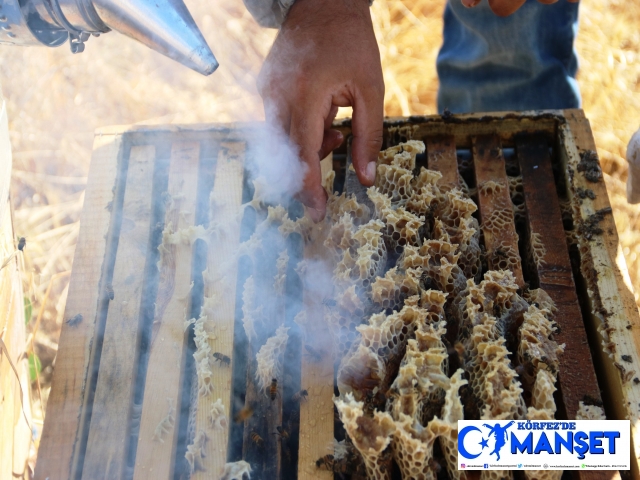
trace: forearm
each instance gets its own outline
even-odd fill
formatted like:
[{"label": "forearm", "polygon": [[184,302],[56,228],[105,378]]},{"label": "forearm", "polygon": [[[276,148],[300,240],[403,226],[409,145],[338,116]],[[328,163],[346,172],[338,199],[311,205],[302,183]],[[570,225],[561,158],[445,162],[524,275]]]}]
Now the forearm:
[{"label": "forearm", "polygon": [[[243,0],[247,9],[261,26],[268,28],[280,28],[289,11],[296,0]],[[361,0],[368,2],[370,6],[374,0]],[[348,3],[355,0],[343,0]],[[324,0],[320,0],[321,5]]]}]

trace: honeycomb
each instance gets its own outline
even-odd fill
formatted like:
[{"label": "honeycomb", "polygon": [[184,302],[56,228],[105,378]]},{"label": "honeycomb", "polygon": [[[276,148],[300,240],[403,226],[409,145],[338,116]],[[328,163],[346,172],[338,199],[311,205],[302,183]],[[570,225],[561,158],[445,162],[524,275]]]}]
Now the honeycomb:
[{"label": "honeycomb", "polygon": [[208,438],[206,434],[202,429],[195,436],[193,443],[187,446],[187,450],[185,454],[185,458],[189,465],[191,474],[197,471],[206,471],[204,466],[205,448]]},{"label": "honeycomb", "polygon": [[420,273],[418,269],[409,269],[405,271],[399,271],[397,266],[386,272],[385,277],[378,277],[372,285],[371,298],[374,304],[378,305],[382,309],[386,311],[391,311],[400,309],[405,299],[417,294],[420,288],[419,284],[420,280]]},{"label": "honeycomb", "polygon": [[[527,413],[526,418],[529,420],[553,420],[556,409],[556,406],[553,398],[553,394],[555,390],[555,376],[547,370],[540,369],[537,374],[533,390],[532,404]],[[562,476],[563,471],[555,470],[549,470],[537,471],[524,471],[526,480],[559,480]]]},{"label": "honeycomb", "polygon": [[227,418],[225,414],[224,406],[221,399],[219,398],[212,404],[209,412],[209,421],[211,425],[214,430],[224,430],[227,426]]},{"label": "honeycomb", "polygon": [[520,376],[524,385],[532,385],[537,380],[537,376],[540,371],[547,371],[554,375],[554,382],[558,368],[560,355],[563,351],[564,346],[558,344],[551,338],[556,329],[554,325],[544,314],[550,315],[550,311],[545,309],[542,310],[532,304],[523,315],[524,320],[518,332],[520,339],[518,354],[519,363],[522,367]]},{"label": "honeycomb", "polygon": [[256,333],[255,326],[256,321],[260,319],[262,308],[263,307],[254,305],[256,297],[255,288],[255,282],[252,275],[245,280],[243,291],[243,304],[242,308],[243,314],[243,325],[246,335],[249,340],[255,339],[257,335]]},{"label": "honeycomb", "polygon": [[276,331],[274,336],[270,337],[260,349],[256,355],[257,364],[256,375],[256,379],[261,390],[265,390],[269,384],[270,385],[273,378],[281,378],[282,368],[282,361],[288,338],[288,333],[289,328],[281,325]]},{"label": "honeycomb", "polygon": [[531,251],[531,255],[535,265],[538,269],[546,263],[545,258],[546,253],[546,249],[544,245],[541,240],[541,235],[536,232],[530,232],[530,241],[529,243]]},{"label": "honeycomb", "polygon": [[[466,277],[478,280],[481,268],[480,229],[477,220],[473,215],[477,209],[476,204],[459,189],[455,188],[441,194],[434,215],[442,224],[438,231],[446,231],[450,238],[450,242],[457,245],[461,256],[458,264]],[[444,240],[440,234],[438,238]]]},{"label": "honeycomb", "polygon": [[384,236],[388,251],[401,254],[404,246],[408,245],[419,246],[421,242],[421,233],[425,218],[424,216],[419,217],[400,206],[395,209],[391,208],[386,208],[381,211],[379,218],[384,222]]},{"label": "honeycomb", "polygon": [[375,412],[373,418],[365,415],[363,402],[357,402],[351,394],[347,393],[343,399],[336,399],[335,403],[344,427],[355,447],[360,453],[364,460],[368,478],[382,480],[391,480],[392,458],[390,446],[392,436],[397,428],[395,423],[389,414],[385,412]]},{"label": "honeycomb", "polygon": [[492,180],[483,183],[478,186],[478,191],[479,195],[494,197],[492,200],[493,210],[487,215],[483,215],[482,221],[484,231],[499,239],[498,247],[489,252],[490,264],[493,268],[501,270],[512,270],[520,264],[520,259],[518,251],[513,245],[517,245],[517,237],[514,242],[513,235],[517,236],[513,231],[507,228],[513,222],[513,213],[514,205],[510,199],[500,194],[504,190],[508,189],[508,185]]},{"label": "honeycomb", "polygon": [[509,190],[511,199],[514,205],[518,205],[523,204],[525,200],[524,195],[522,176],[508,176]]},{"label": "honeycomb", "polygon": [[[282,238],[298,233],[309,248],[294,270],[316,297],[315,304],[333,340],[338,394],[334,402],[347,437],[334,445],[333,468],[357,462],[360,454],[369,479],[390,479],[396,462],[403,479],[467,478],[468,474],[457,469],[457,421],[463,419],[553,419],[556,413],[554,394],[560,355],[564,348],[555,341],[554,303],[542,289],[520,289],[510,269],[520,262],[519,253],[503,245],[488,255],[493,270],[486,271],[487,256],[482,250],[476,203],[469,196],[477,194],[505,199],[483,223],[499,239],[515,214],[526,215],[521,178],[509,176],[509,182],[484,181],[475,191],[461,181],[461,188],[441,187],[442,174],[416,165],[416,156],[425,152],[424,143],[411,140],[379,153],[375,185],[367,190],[368,204],[360,203],[354,195],[332,193],[334,177],[330,174],[323,179],[328,198],[325,220],[314,225],[306,216],[293,221],[283,207],[271,207],[247,244],[243,253],[257,257],[250,247],[266,253],[267,239],[275,229]],[[275,378],[281,378],[282,355],[288,339],[287,329],[281,326],[273,337],[267,339],[257,355],[258,369],[256,381],[262,390]],[[243,296],[243,323],[248,337],[255,340],[257,324],[262,327],[262,313],[254,301],[256,286],[249,276]],[[288,259],[283,242],[272,253],[282,252],[276,261],[275,292],[282,294]],[[531,256],[538,266],[544,262],[545,251],[537,233],[530,234]],[[332,276],[332,285],[313,290],[317,262]],[[320,317],[303,310],[294,319],[305,331],[308,323]],[[482,479],[513,478],[509,471],[481,471]],[[557,472],[527,472],[527,478],[557,479]],[[580,406],[584,416],[598,416],[598,406]],[[461,159],[462,175],[474,176]]]},{"label": "honeycomb", "polygon": [[[373,220],[359,227],[355,231],[351,230],[346,236],[352,237],[346,242],[344,236],[340,243],[348,248],[342,250],[342,257],[334,271],[334,282],[340,287],[356,284],[361,289],[368,290],[371,285],[371,281],[383,272],[386,265],[387,251],[382,239],[384,224],[378,220]],[[334,244],[334,248],[340,248],[338,244]],[[329,237],[325,244],[333,237]]]},{"label": "honeycomb", "polygon": [[164,444],[163,436],[170,433],[173,428],[175,424],[175,413],[176,411],[172,399],[168,398],[169,404],[169,411],[167,415],[161,420],[154,431],[153,440]]},{"label": "honeycomb", "polygon": [[331,195],[334,191],[335,171],[332,169],[326,173],[323,177],[322,181],[322,185],[328,195]]},{"label": "honeycomb", "polygon": [[512,367],[504,335],[510,330],[517,321],[517,314],[527,302],[517,295],[517,285],[511,272],[488,271],[480,285],[468,285],[468,293],[463,318],[465,323],[462,327],[462,342],[465,348],[465,368],[469,376],[469,384],[478,403],[481,413],[481,419],[516,419],[523,418],[526,408],[522,395],[523,391],[517,373]]},{"label": "honeycomb", "polygon": [[250,464],[245,461],[241,460],[236,462],[230,463],[225,464],[223,471],[220,477],[220,480],[250,480],[250,475],[252,471]]},{"label": "honeycomb", "polygon": [[274,278],[274,289],[277,295],[283,296],[285,292],[286,275],[289,259],[288,253],[284,249],[279,256],[276,262],[277,273]]},{"label": "honeycomb", "polygon": [[602,407],[594,405],[586,405],[582,400],[579,404],[579,409],[576,416],[577,419],[586,420],[606,420],[606,416]]},{"label": "honeycomb", "polygon": [[194,322],[194,341],[196,346],[196,350],[193,355],[195,364],[198,381],[198,390],[200,395],[208,395],[213,391],[211,363],[212,353],[209,341],[212,335],[206,330],[205,325],[209,323],[206,315],[202,315]]},{"label": "honeycomb", "polygon": [[365,306],[356,292],[356,286],[352,285],[348,288],[340,292],[336,295],[336,308],[325,308],[325,318],[333,333],[334,346],[339,358],[344,358],[344,357],[359,337],[356,327],[364,321]]}]

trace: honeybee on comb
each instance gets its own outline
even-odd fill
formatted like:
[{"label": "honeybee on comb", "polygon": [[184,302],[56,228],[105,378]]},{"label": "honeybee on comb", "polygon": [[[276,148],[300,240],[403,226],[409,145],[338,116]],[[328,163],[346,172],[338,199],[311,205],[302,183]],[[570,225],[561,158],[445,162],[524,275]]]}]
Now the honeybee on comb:
[{"label": "honeybee on comb", "polygon": [[317,363],[321,361],[323,356],[322,353],[308,345],[305,345],[305,349],[308,353],[305,353],[305,357],[309,358],[312,362]]},{"label": "honeybee on comb", "polygon": [[115,296],[113,287],[111,284],[107,284],[105,288],[106,293],[109,300],[113,301]]},{"label": "honeybee on comb", "polygon": [[293,401],[299,403],[307,399],[308,395],[308,390],[304,389],[296,393],[292,398]]},{"label": "honeybee on comb", "polygon": [[251,441],[257,446],[261,448],[264,442],[264,441],[260,435],[255,432],[253,432],[250,435],[250,437]]},{"label": "honeybee on comb", "polygon": [[338,305],[337,304],[336,300],[327,297],[322,300],[322,304],[326,307],[332,309],[336,307]]},{"label": "honeybee on comb", "polygon": [[234,419],[236,423],[240,423],[246,420],[252,416],[254,412],[253,408],[249,407],[251,406],[247,406],[243,408],[242,408]]},{"label": "honeybee on comb", "polygon": [[78,314],[73,317],[67,320],[66,321],[67,324],[73,327],[78,325],[78,324],[82,322],[83,318],[84,317],[80,314]]},{"label": "honeybee on comb", "polygon": [[268,393],[271,400],[273,401],[278,395],[279,394],[277,388],[277,379],[273,378],[270,385],[267,388]]},{"label": "honeybee on comb", "polygon": [[274,432],[274,435],[278,435],[284,440],[288,440],[290,437],[289,433],[285,428],[281,426],[277,426],[276,428],[277,432]]},{"label": "honeybee on comb", "polygon": [[216,352],[212,354],[212,355],[216,361],[219,361],[221,365],[228,366],[230,366],[231,362],[231,361],[230,357],[218,352]]},{"label": "honeybee on comb", "polygon": [[334,456],[330,454],[328,454],[316,460],[316,467],[319,468],[323,468],[323,466],[326,470],[333,471],[334,461]]}]

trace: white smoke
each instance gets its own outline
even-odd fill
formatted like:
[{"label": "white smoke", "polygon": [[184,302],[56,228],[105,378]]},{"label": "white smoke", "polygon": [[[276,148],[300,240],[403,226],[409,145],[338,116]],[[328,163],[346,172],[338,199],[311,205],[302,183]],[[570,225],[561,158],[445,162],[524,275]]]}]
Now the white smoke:
[{"label": "white smoke", "polygon": [[307,171],[307,166],[300,161],[299,148],[291,142],[288,136],[278,125],[268,123],[260,127],[255,136],[248,144],[247,155],[248,162],[247,167],[256,189],[260,194],[260,200],[265,203],[287,205],[294,196],[302,189],[303,179]]}]

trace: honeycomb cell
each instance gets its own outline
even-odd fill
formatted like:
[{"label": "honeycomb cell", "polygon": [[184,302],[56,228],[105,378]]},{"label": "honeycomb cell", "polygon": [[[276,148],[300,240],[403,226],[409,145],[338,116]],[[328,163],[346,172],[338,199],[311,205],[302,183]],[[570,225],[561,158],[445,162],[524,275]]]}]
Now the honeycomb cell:
[{"label": "honeycomb cell", "polygon": [[360,453],[364,460],[368,478],[383,480],[391,479],[392,456],[390,446],[392,436],[396,429],[396,425],[390,415],[385,412],[375,412],[373,417],[365,415],[363,402],[356,401],[351,394],[347,394],[343,399],[336,399],[335,404],[346,431],[354,446]]}]

